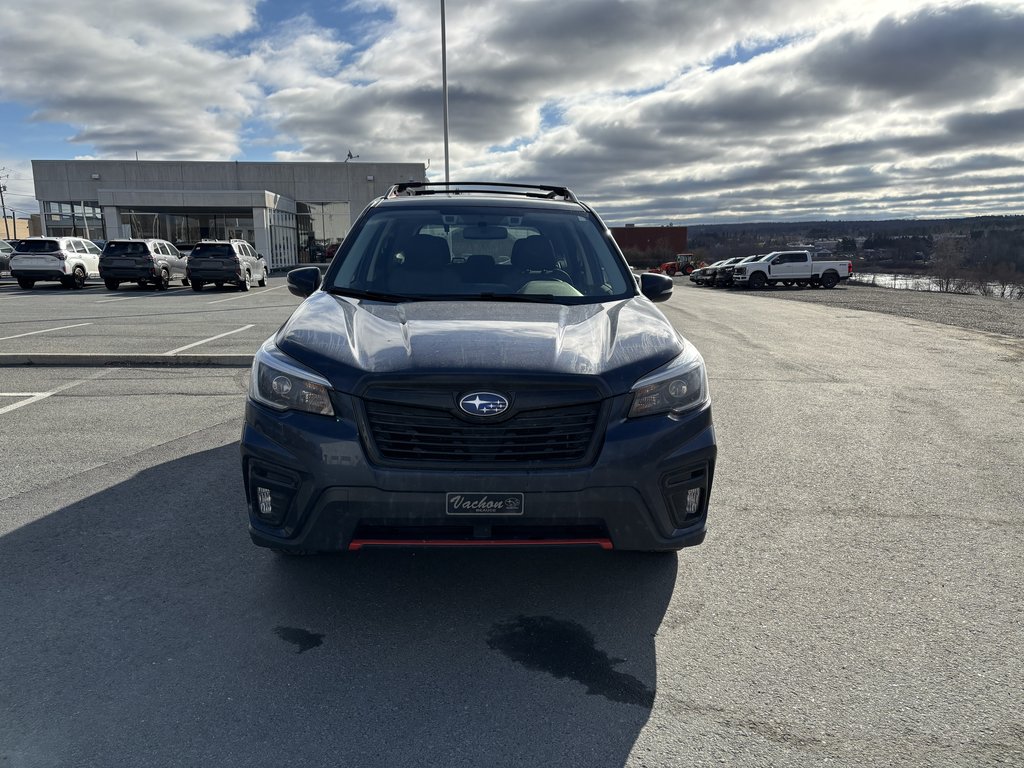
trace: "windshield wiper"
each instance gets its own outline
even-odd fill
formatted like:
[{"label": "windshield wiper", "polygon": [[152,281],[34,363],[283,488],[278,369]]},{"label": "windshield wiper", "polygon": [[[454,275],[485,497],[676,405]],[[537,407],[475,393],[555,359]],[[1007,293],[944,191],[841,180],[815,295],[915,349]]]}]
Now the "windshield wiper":
[{"label": "windshield wiper", "polygon": [[553,294],[507,294],[488,292],[475,294],[465,297],[474,300],[484,301],[549,303],[554,301],[555,297]]},{"label": "windshield wiper", "polygon": [[341,287],[332,287],[324,289],[329,293],[353,298],[389,302],[426,302],[469,301],[519,302],[530,303],[553,303],[557,297],[552,294],[512,294],[488,292],[467,294],[434,294],[416,295],[396,294]]},{"label": "windshield wiper", "polygon": [[332,295],[339,295],[353,298],[389,302],[416,301],[422,299],[419,297],[348,288],[340,287],[330,287],[325,290]]}]

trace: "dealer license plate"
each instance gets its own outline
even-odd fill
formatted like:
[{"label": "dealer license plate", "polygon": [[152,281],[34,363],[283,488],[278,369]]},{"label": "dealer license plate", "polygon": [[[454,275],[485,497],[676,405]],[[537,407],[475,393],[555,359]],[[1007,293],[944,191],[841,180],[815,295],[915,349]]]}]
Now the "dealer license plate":
[{"label": "dealer license plate", "polygon": [[468,515],[472,516],[487,515],[522,515],[524,506],[524,493],[446,493],[446,511],[448,515]]}]

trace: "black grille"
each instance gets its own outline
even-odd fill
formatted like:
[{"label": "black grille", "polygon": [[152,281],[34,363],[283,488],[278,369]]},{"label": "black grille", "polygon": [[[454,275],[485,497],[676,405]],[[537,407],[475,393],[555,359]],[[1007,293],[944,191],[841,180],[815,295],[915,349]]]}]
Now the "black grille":
[{"label": "black grille", "polygon": [[496,423],[468,423],[447,411],[401,404],[366,401],[365,406],[371,435],[378,453],[383,459],[398,462],[418,462],[504,466],[522,464],[573,465],[585,460],[592,443],[600,411],[600,402],[522,411],[507,420]]}]

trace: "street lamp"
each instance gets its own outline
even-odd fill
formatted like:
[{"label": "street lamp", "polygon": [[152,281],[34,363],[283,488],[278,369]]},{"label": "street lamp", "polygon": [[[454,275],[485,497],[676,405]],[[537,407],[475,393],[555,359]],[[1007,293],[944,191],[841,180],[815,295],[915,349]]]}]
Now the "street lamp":
[{"label": "street lamp", "polygon": [[449,121],[446,52],[445,0],[440,0],[441,12],[441,31],[442,65],[443,107],[444,158],[445,170],[445,182],[447,186],[450,182],[449,151]]}]

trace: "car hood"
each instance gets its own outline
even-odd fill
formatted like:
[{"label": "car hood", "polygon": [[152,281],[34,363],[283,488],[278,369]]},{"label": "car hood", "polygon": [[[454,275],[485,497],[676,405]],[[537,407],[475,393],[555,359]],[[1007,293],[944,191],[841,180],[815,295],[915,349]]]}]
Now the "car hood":
[{"label": "car hood", "polygon": [[679,355],[685,347],[682,338],[654,305],[643,297],[591,305],[466,301],[430,301],[393,304],[352,299],[318,291],[300,305],[280,330],[275,341],[281,351],[323,375],[342,391],[354,391],[367,376],[414,372],[454,374],[489,372],[597,376],[614,392],[627,391],[637,379]]}]

